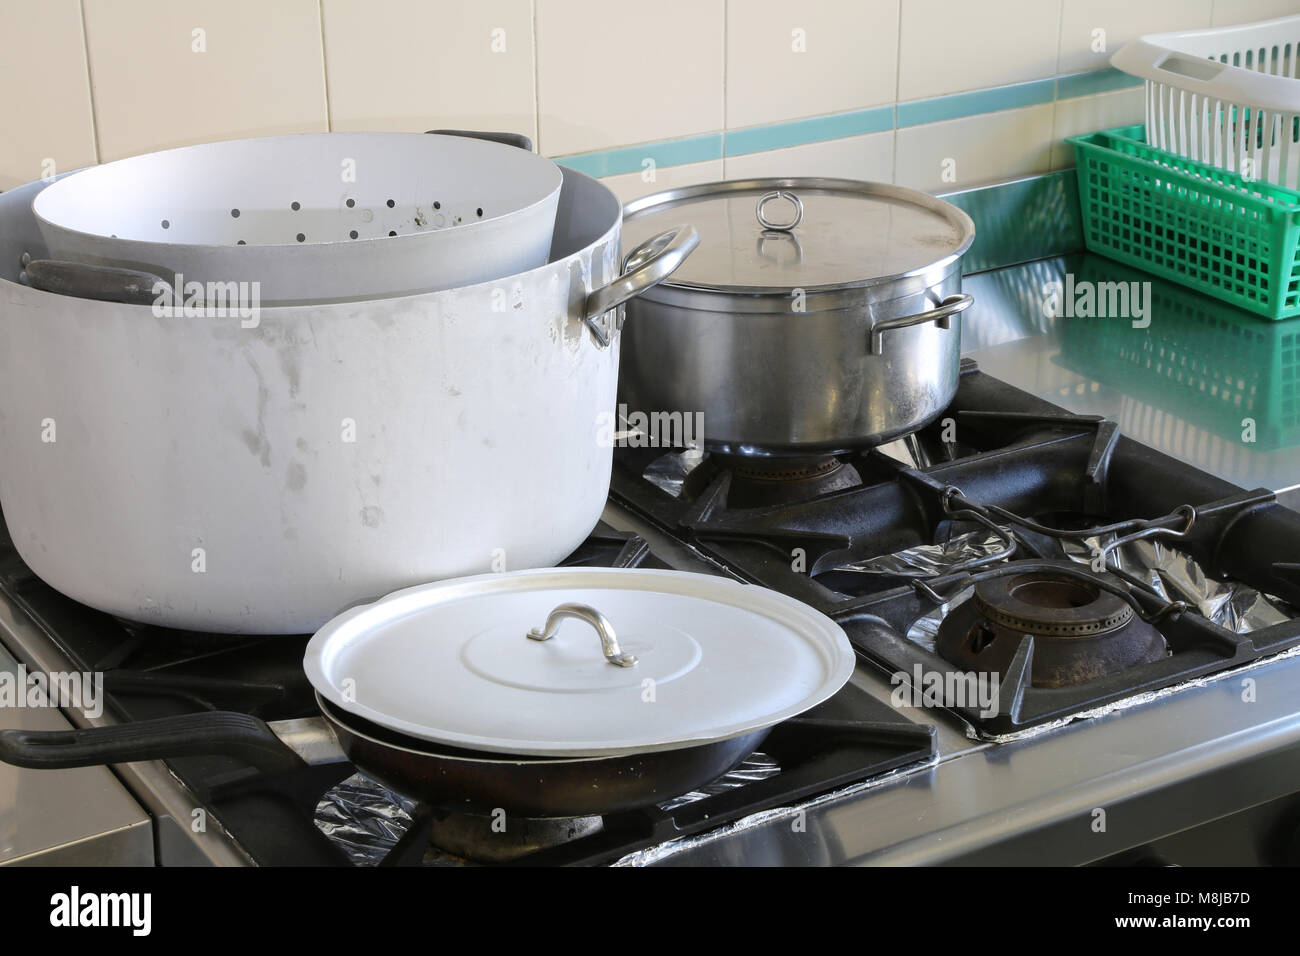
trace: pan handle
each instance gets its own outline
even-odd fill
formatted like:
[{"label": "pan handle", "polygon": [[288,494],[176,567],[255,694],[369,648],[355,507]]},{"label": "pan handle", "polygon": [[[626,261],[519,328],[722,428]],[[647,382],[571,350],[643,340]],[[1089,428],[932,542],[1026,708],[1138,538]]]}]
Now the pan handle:
[{"label": "pan handle", "polygon": [[531,139],[526,135],[507,132],[460,130],[456,129],[435,129],[426,131],[427,134],[455,136],[479,139],[514,146],[528,152],[532,152],[533,146]]},{"label": "pan handle", "polygon": [[690,225],[678,225],[641,243],[625,259],[623,273],[612,282],[591,292],[585,301],[583,320],[601,347],[609,346],[610,332],[597,321],[601,316],[668,278],[698,246],[700,239],[697,229]]},{"label": "pan handle", "polygon": [[945,297],[934,309],[908,316],[884,320],[873,325],[870,331],[868,350],[870,354],[879,355],[883,353],[883,333],[890,330],[905,328],[934,321],[940,328],[949,329],[951,317],[964,311],[973,304],[973,297],[965,292]]},{"label": "pan handle", "polygon": [[304,761],[278,738],[268,725],[258,718],[235,712],[211,711],[110,726],[60,731],[33,731],[14,729],[0,731],[0,761],[16,766],[40,769],[58,769],[180,757],[222,754],[237,758],[265,772],[282,772],[302,768]]},{"label": "pan handle", "polygon": [[585,622],[595,629],[600,639],[604,656],[610,664],[621,667],[630,667],[636,664],[638,658],[622,651],[612,626],[602,613],[589,605],[577,603],[566,603],[558,606],[551,611],[543,627],[528,631],[527,637],[536,641],[546,641],[555,636],[563,619],[575,619]]},{"label": "pan handle", "polygon": [[161,286],[170,294],[166,301],[176,301],[170,285],[161,277],[150,272],[53,259],[39,259],[26,262],[23,277],[30,286],[39,290],[79,298],[121,303],[150,305],[159,300]]}]

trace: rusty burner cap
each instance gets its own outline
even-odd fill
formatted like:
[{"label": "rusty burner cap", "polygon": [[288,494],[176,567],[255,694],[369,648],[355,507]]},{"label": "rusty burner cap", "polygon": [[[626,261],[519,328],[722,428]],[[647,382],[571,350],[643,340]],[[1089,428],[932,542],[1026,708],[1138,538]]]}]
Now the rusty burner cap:
[{"label": "rusty burner cap", "polygon": [[1058,687],[1079,684],[1167,656],[1165,640],[1157,629],[1137,616],[1129,602],[1093,583],[1050,570],[1004,574],[977,582],[973,597],[949,613],[940,624],[935,649],[947,660],[968,670],[1005,673],[1026,635],[1034,638],[1031,674],[1033,687]]},{"label": "rusty burner cap", "polygon": [[731,481],[726,504],[731,508],[746,508],[765,507],[805,501],[823,494],[858,486],[863,482],[856,469],[835,456],[797,457],[750,457],[716,454],[712,456],[716,464],[730,470]]}]

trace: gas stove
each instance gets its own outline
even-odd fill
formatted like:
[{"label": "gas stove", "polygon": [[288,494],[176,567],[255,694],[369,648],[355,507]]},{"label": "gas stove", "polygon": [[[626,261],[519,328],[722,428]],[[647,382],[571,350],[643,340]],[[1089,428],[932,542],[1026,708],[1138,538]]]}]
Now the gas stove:
[{"label": "gas stove", "polygon": [[[1112,421],[1073,415],[980,372],[966,359],[958,394],[948,413],[904,442],[897,457],[879,449],[781,469],[781,459],[760,460],[757,480],[753,464],[705,454],[647,449],[622,457],[611,488],[614,500],[699,550],[738,577],[796,596],[842,623],[859,652],[892,675],[936,674],[952,685],[954,676],[982,672],[998,675],[996,707],[955,703],[949,708],[982,737],[1001,737],[1274,655],[1300,645],[1300,624],[1285,605],[1300,606],[1300,515],[1280,506],[1268,491],[1243,491],[1123,437]],[[1200,574],[1241,582],[1263,612],[1247,634],[1212,621],[1190,603],[1126,569],[1118,558],[1140,542],[1172,547]],[[919,572],[915,563],[882,560],[966,535],[988,544]],[[907,639],[918,618],[952,606],[935,642]]]},{"label": "gas stove", "polygon": [[[839,621],[859,654],[860,668],[845,689],[815,711],[779,726],[759,752],[716,783],[643,811],[599,819],[529,822],[505,845],[483,835],[490,823],[415,804],[355,775],[347,763],[325,763],[282,775],[258,772],[228,757],[191,757],[117,767],[98,784],[123,790],[142,808],[156,863],[367,864],[587,864],[1098,861],[1154,851],[1181,830],[1266,806],[1268,827],[1296,827],[1300,722],[1294,691],[1300,672],[1300,515],[1281,507],[1268,492],[1242,490],[1121,436],[1109,420],[1069,414],[965,364],[956,400],[940,419],[898,445],[842,456],[795,461],[735,459],[691,449],[618,449],[605,519],[566,565],[668,567],[729,575],[795,596]],[[270,721],[309,717],[317,708],[299,663],[306,638],[206,636],[124,623],[65,599],[33,576],[6,541],[0,544],[0,641],[25,666],[104,673],[109,708],[95,721],[69,712],[75,723],[114,723],[209,709],[238,710]],[[85,839],[7,851],[71,862],[96,858]],[[40,772],[7,770],[21,798]],[[1115,829],[1089,827],[1098,809],[1118,815]],[[1194,571],[1176,580],[1159,572],[1178,562]],[[1195,578],[1200,594],[1177,589]]]}]

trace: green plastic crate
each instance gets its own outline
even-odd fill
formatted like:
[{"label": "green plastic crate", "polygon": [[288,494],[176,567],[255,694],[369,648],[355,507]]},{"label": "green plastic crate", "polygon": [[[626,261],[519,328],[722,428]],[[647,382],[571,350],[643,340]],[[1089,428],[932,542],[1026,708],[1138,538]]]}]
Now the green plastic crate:
[{"label": "green plastic crate", "polygon": [[1088,249],[1163,277],[1273,320],[1300,315],[1300,193],[1190,160],[1145,144],[1145,128],[1139,125],[1068,138],[1075,152],[1085,242]]}]

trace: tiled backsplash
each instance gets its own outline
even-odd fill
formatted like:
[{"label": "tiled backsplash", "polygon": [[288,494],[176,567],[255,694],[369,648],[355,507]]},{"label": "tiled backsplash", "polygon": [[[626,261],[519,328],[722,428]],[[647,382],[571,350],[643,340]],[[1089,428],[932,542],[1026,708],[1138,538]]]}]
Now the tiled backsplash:
[{"label": "tiled backsplash", "polygon": [[298,131],[453,127],[511,130],[532,136],[543,153],[609,180],[622,197],[712,179],[773,175],[823,175],[882,180],[943,192],[1072,165],[1064,136],[1142,120],[1140,83],[1107,67],[1109,54],[1140,33],[1227,24],[1300,12],[1297,0],[273,0],[0,0],[0,80],[8,94],[0,103],[0,189],[86,164],[188,143]]}]

